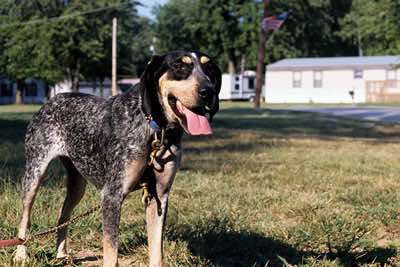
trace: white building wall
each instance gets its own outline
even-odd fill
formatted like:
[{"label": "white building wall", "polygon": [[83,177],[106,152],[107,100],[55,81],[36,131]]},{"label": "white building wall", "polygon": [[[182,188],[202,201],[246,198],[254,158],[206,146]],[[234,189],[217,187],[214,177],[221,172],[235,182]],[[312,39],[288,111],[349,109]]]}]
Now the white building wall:
[{"label": "white building wall", "polygon": [[298,88],[293,88],[292,81],[293,83],[293,73],[290,71],[267,71],[266,75],[265,98],[268,103],[303,103],[308,102],[308,94],[307,90],[304,90],[304,87]]},{"label": "white building wall", "polygon": [[[100,96],[100,85],[99,81],[95,82],[80,81],[79,92],[82,93],[90,94],[98,96]],[[71,88],[72,86],[70,81],[66,80],[67,81],[60,82],[58,83],[51,89],[50,94],[51,97],[55,96],[56,94],[63,93],[71,92]],[[107,98],[111,96],[111,80],[107,79],[105,79],[103,83],[103,93],[102,97]]]},{"label": "white building wall", "polygon": [[366,89],[365,87],[366,81],[382,81],[386,80],[386,69],[376,69],[364,70],[362,79],[354,79],[354,69],[346,70],[322,70],[322,88],[314,88],[314,71],[310,70],[300,71],[302,78],[300,88],[293,88],[293,71],[266,71],[266,86],[265,93],[266,101],[270,103],[352,103],[352,99],[349,93],[352,89],[354,92],[354,102],[358,103],[362,103],[366,102]]},{"label": "white building wall", "polygon": [[364,70],[364,79],[367,81],[382,81],[386,80],[386,76],[387,70],[385,69],[370,69],[368,70]]}]

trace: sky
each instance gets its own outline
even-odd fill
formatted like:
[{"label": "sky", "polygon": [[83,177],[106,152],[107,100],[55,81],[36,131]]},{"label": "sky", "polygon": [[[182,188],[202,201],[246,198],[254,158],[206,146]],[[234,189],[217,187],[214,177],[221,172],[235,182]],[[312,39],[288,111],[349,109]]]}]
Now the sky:
[{"label": "sky", "polygon": [[153,19],[154,19],[154,16],[151,14],[152,8],[158,4],[163,5],[161,4],[165,4],[168,0],[140,0],[140,1],[144,6],[139,6],[138,9],[138,13],[141,15],[149,17]]}]

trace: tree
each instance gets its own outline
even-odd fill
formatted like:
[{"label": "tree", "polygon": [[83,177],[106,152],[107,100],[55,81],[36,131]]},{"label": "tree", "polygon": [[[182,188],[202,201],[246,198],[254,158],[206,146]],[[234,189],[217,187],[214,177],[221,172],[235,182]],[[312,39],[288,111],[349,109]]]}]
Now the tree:
[{"label": "tree", "polygon": [[120,75],[129,75],[139,77],[146,67],[151,57],[152,53],[150,48],[153,44],[153,40],[155,33],[151,22],[147,17],[135,17],[130,28],[124,32],[119,33],[121,37],[124,34],[130,37],[120,39],[120,45],[119,49],[120,53],[119,60],[119,69]]},{"label": "tree", "polygon": [[[256,73],[256,86],[255,90],[254,107],[255,109],[259,109],[260,107],[261,98],[262,84],[263,79],[262,78],[264,75],[265,49],[265,45],[267,32],[262,27],[258,27],[260,28],[259,33],[258,54],[258,59]],[[263,14],[263,18],[267,18],[268,16],[268,10],[270,2],[270,0],[264,0]]]},{"label": "tree", "polygon": [[194,0],[171,0],[165,4],[156,8],[154,12],[156,16],[157,22],[155,26],[155,30],[158,41],[156,48],[160,53],[172,50],[182,50],[199,49],[202,38],[198,32],[198,24],[202,23],[202,21],[198,21],[197,23],[193,23],[199,16],[193,10],[199,10],[198,1]]},{"label": "tree", "polygon": [[25,78],[37,78],[46,81],[52,81],[58,79],[61,74],[56,67],[56,61],[52,54],[49,52],[51,47],[50,36],[51,24],[32,24],[20,23],[27,21],[34,21],[40,18],[41,12],[47,12],[53,14],[59,5],[54,1],[43,1],[41,6],[38,1],[23,1],[17,4],[9,4],[7,25],[4,29],[5,39],[2,62],[8,62],[3,69],[5,74],[17,83],[16,100],[16,104],[21,104],[22,100]]},{"label": "tree", "polygon": [[359,51],[369,55],[389,54],[396,55],[400,53],[400,5],[399,1],[393,0],[385,0],[369,1],[353,0],[352,6],[350,12],[342,20],[342,27],[340,34],[344,39],[359,47]]},{"label": "tree", "polygon": [[5,73],[6,61],[3,59],[5,58],[4,54],[6,41],[6,37],[7,37],[2,28],[1,25],[5,25],[7,23],[8,13],[8,3],[10,3],[6,0],[0,0],[0,79],[3,73]]},{"label": "tree", "polygon": [[[121,32],[124,31],[124,26],[129,27],[135,12],[134,5],[129,2],[120,0],[108,1],[100,0],[94,1],[81,1],[75,0],[68,3],[62,12],[64,16],[72,15],[79,11],[83,14],[81,15],[63,19],[55,23],[52,34],[52,42],[58,44],[57,46],[52,46],[52,52],[58,60],[62,67],[64,76],[71,82],[71,87],[73,91],[79,91],[79,80],[86,78],[93,78],[97,76],[101,81],[106,77],[110,77],[111,45],[111,21],[114,16],[119,17],[120,24],[119,27]],[[103,11],[95,13],[89,13],[87,12],[106,7],[110,8]],[[127,38],[127,34],[123,35],[119,35],[120,45],[128,43],[123,41],[123,37]]]},{"label": "tree", "polygon": [[271,14],[279,14],[285,11],[289,11],[289,16],[283,27],[274,34],[267,43],[267,54],[266,63],[275,61],[283,58],[298,57],[321,57],[355,55],[356,47],[347,41],[342,39],[338,34],[340,30],[340,21],[347,13],[351,5],[351,0],[288,0],[286,1],[272,1],[270,8]]},{"label": "tree", "polygon": [[243,55],[247,54],[249,50],[249,46],[256,38],[253,25],[257,18],[261,18],[257,14],[257,8],[258,4],[253,1],[247,0],[224,1],[222,0],[173,0],[155,10],[157,19],[156,32],[159,43],[158,49],[162,51],[181,49],[189,49],[202,50],[209,53],[214,58],[219,61],[221,66],[228,67],[230,73],[234,73],[237,69],[238,63]]},{"label": "tree", "polygon": [[22,102],[23,88],[23,81],[27,78],[34,78],[41,79],[50,84],[65,80],[69,80],[73,91],[79,91],[79,79],[103,80],[110,76],[111,70],[111,21],[114,16],[119,17],[119,54],[120,58],[119,67],[126,74],[134,74],[132,63],[124,58],[132,59],[133,48],[132,43],[142,41],[134,39],[138,27],[142,30],[135,7],[137,3],[124,0],[93,0],[89,1],[73,0],[69,1],[59,0],[34,0],[30,1],[19,1],[9,2],[9,9],[0,9],[7,14],[7,25],[4,38],[0,38],[0,43],[4,39],[4,45],[3,56],[0,60],[0,66],[7,61],[4,73],[17,82],[17,102]]}]

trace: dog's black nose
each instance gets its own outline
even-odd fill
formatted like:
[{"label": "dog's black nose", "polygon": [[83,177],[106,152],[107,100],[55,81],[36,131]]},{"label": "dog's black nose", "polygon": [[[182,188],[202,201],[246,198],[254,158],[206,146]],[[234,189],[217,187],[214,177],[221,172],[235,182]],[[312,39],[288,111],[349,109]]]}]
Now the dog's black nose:
[{"label": "dog's black nose", "polygon": [[199,96],[204,99],[208,98],[209,94],[209,90],[210,89],[206,88],[202,87],[204,88],[200,88],[198,92]]}]

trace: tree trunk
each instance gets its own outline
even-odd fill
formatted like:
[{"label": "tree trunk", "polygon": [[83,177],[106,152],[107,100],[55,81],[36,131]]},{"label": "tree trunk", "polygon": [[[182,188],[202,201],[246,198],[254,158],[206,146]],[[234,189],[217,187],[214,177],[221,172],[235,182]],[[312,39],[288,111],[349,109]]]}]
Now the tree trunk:
[{"label": "tree trunk", "polygon": [[79,74],[76,72],[75,72],[72,78],[71,83],[71,91],[74,92],[79,92]]},{"label": "tree trunk", "polygon": [[240,69],[240,73],[243,75],[245,71],[245,68],[246,60],[244,55],[242,55],[241,60]]},{"label": "tree trunk", "polygon": [[229,59],[228,66],[228,73],[231,74],[235,74],[236,72],[235,64],[233,60]]},{"label": "tree trunk", "polygon": [[44,85],[44,91],[46,100],[47,102],[50,98],[50,88],[48,83],[46,81]]},{"label": "tree trunk", "polygon": [[78,59],[72,70],[70,69],[71,88],[71,91],[74,92],[79,92],[79,88],[80,70],[80,62]]},{"label": "tree trunk", "polygon": [[103,82],[104,84],[104,79],[100,79],[99,92],[100,90],[100,97],[104,97],[104,86]]},{"label": "tree trunk", "polygon": [[[256,72],[256,86],[254,104],[254,108],[259,110],[261,99],[262,87],[264,72],[265,51],[266,33],[261,26],[263,24],[260,24],[259,40],[258,47],[258,60]],[[264,0],[264,9],[263,16],[262,20],[268,16],[268,6],[270,1],[268,0]]]},{"label": "tree trunk", "polygon": [[16,93],[15,104],[19,105],[23,104],[23,93],[24,89],[23,82],[21,80],[17,80],[16,83]]}]

